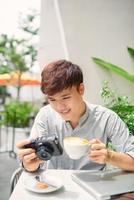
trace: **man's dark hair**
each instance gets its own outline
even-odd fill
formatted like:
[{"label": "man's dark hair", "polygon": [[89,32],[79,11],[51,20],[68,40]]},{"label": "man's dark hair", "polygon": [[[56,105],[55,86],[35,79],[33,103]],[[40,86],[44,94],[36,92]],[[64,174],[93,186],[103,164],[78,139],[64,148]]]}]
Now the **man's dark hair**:
[{"label": "man's dark hair", "polygon": [[53,95],[57,93],[58,92],[60,92],[65,89],[70,88],[73,86],[75,86],[78,88],[81,82],[82,84],[83,80],[83,75],[82,71],[78,65],[74,64],[69,61],[63,60],[57,60],[59,61],[52,62],[44,67],[44,68],[41,74],[42,79],[41,82],[41,89],[43,93],[49,95]]}]

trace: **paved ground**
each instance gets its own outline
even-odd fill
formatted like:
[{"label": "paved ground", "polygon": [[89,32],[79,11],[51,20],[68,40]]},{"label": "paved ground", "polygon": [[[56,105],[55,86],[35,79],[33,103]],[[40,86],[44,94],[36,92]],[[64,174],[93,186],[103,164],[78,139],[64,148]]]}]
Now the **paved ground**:
[{"label": "paved ground", "polygon": [[[1,131],[0,140],[1,144],[0,149],[0,200],[7,200],[9,199],[10,191],[10,181],[12,174],[16,168],[18,168],[19,165],[17,159],[14,158],[9,156],[9,152],[5,152],[12,149],[12,129],[8,131],[8,135],[5,130],[6,129],[2,129]],[[13,148],[16,153],[16,149],[15,146],[16,142],[27,137],[26,133],[25,135],[26,130],[22,129],[16,129],[15,138],[14,146]],[[7,136],[9,137],[6,137]]]},{"label": "paved ground", "polygon": [[7,153],[1,153],[0,156],[0,200],[7,200],[9,199],[10,189],[10,180],[11,176],[14,171],[18,166],[17,160],[8,156],[10,155]]}]

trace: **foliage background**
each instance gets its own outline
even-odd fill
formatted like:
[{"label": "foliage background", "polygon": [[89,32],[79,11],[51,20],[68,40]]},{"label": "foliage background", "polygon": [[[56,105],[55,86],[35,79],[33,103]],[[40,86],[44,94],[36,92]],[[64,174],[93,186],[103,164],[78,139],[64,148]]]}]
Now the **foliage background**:
[{"label": "foliage background", "polygon": [[124,122],[125,122],[129,129],[130,133],[134,135],[134,102],[127,96],[120,95],[115,91],[109,88],[108,81],[104,81],[103,84],[102,90],[101,92],[101,96],[104,101],[105,106],[110,109],[117,113]]}]

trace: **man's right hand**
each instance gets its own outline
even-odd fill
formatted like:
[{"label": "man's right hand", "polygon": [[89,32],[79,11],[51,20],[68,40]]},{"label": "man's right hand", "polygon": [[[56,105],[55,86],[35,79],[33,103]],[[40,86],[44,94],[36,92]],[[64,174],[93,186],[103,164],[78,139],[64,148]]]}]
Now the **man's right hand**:
[{"label": "man's right hand", "polygon": [[18,155],[23,164],[24,168],[28,171],[31,172],[36,170],[37,168],[38,170],[39,164],[40,164],[44,162],[43,160],[38,159],[34,149],[30,148],[24,148],[24,145],[31,143],[31,141],[27,139],[23,140],[22,140],[18,142],[17,142],[16,146],[18,149]]}]

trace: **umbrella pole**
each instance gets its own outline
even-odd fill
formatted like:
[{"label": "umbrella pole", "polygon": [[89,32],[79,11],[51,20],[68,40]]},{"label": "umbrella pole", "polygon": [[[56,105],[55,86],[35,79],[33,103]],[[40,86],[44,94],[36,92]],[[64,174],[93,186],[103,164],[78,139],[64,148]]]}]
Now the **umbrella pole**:
[{"label": "umbrella pole", "polygon": [[21,99],[20,98],[20,92],[21,86],[19,86],[21,85],[17,86],[17,100]]}]

